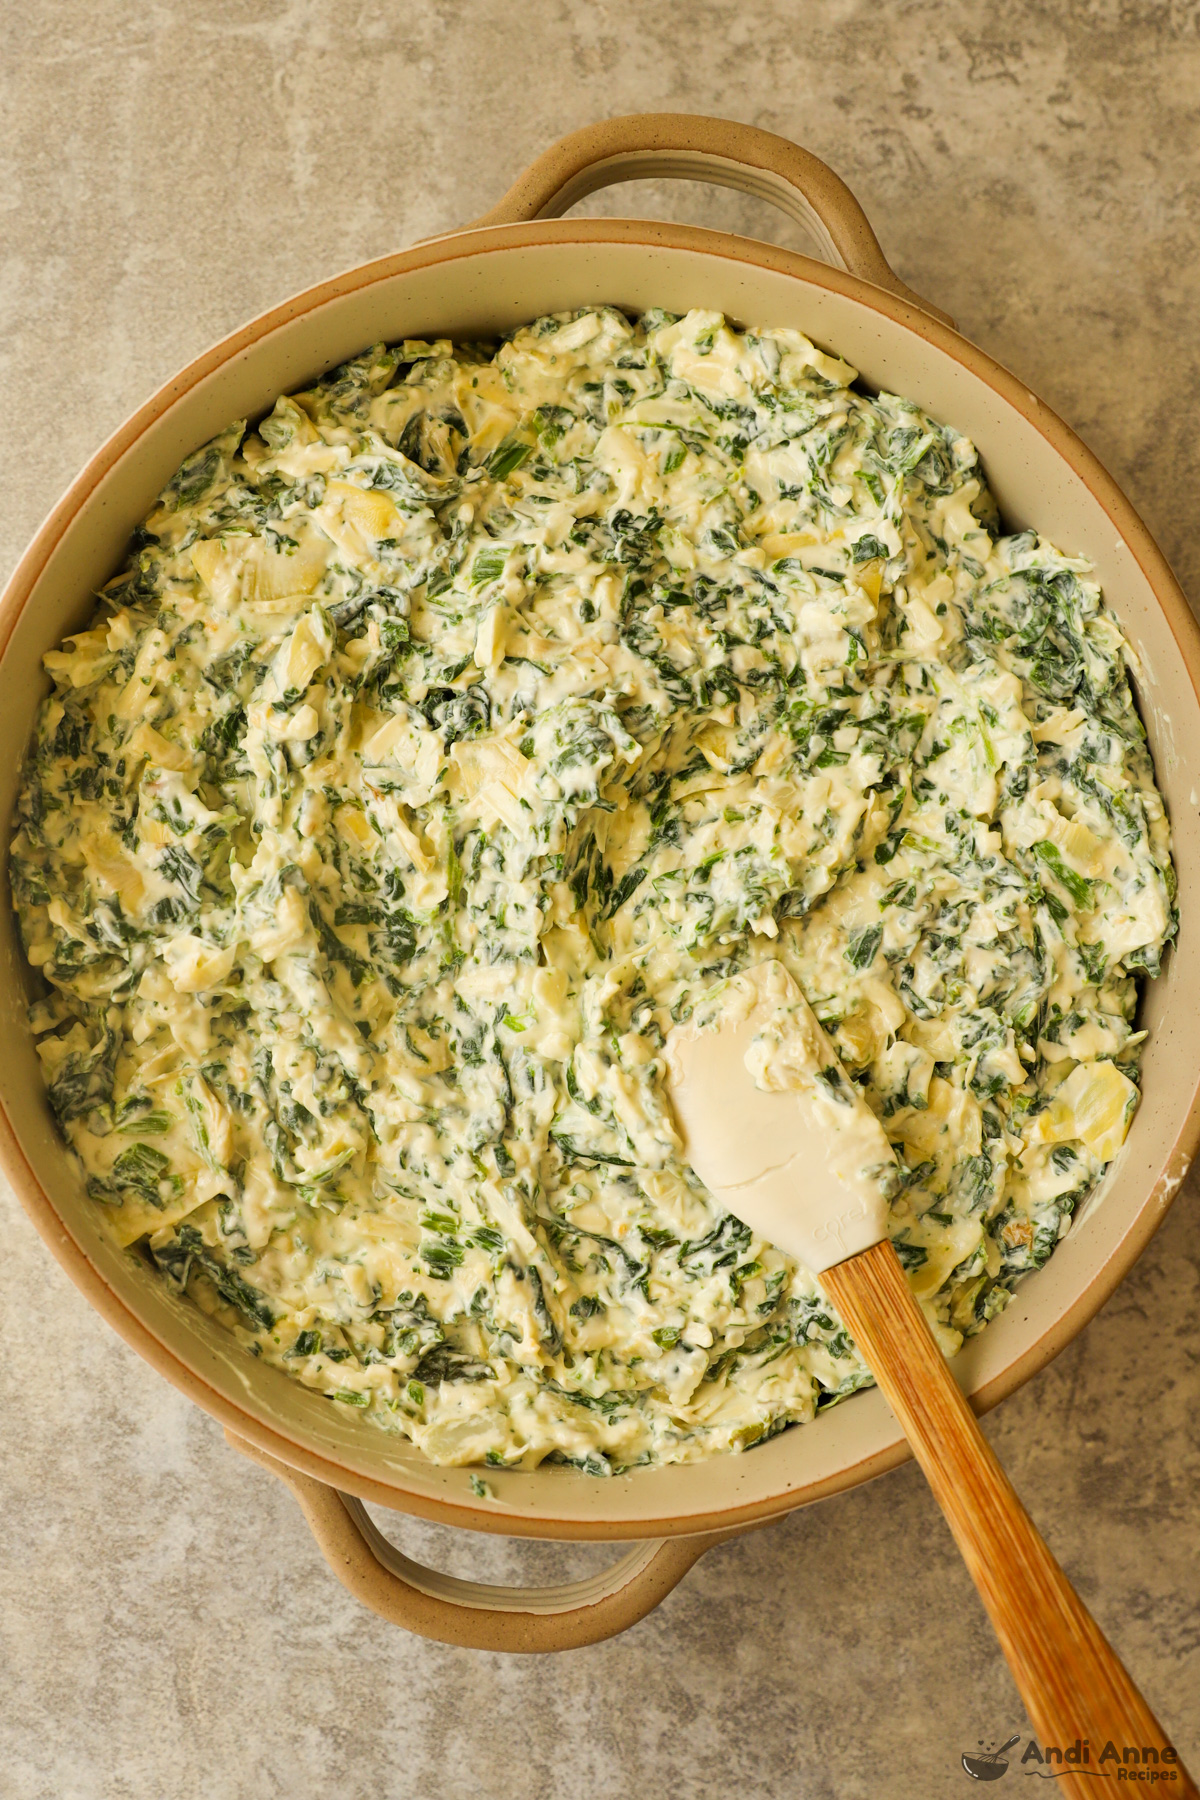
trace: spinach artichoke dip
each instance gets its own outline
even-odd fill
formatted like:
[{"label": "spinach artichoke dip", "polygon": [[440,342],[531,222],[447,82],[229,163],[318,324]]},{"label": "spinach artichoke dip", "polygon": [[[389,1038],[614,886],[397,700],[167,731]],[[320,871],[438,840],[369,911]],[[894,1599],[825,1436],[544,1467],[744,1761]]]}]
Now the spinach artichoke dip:
[{"label": "spinach artichoke dip", "polygon": [[410,1438],[436,1462],[531,1467],[550,1457],[598,1474],[754,1445],[871,1380],[817,1280],[715,1203],[683,1160],[664,1081],[664,1037],[715,984],[769,957],[782,963],[814,1010],[899,1157],[889,1228],[914,1289],[947,1354],[1002,1309],[1018,1279],[1044,1262],[1125,1137],[1138,1097],[1137,991],[1176,929],[1168,825],[1126,675],[1130,654],[1088,568],[1028,531],[1004,536],[973,445],[902,398],[863,392],[853,370],[790,329],[735,330],[716,313],[626,315],[607,308],[542,318],[498,344],[380,346],[190,456],[163,493],[89,626],[44,659],[53,681],[24,774],[10,871],[28,959],[47,984],[31,1013],[53,1111],[114,1231],[248,1348],[324,1396]]}]

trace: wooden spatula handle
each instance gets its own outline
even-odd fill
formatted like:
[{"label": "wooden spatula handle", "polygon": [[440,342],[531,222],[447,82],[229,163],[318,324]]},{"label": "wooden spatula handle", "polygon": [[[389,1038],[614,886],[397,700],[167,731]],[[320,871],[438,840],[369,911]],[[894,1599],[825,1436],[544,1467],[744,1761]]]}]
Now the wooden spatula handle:
[{"label": "wooden spatula handle", "polygon": [[[1196,1797],[1198,1792],[1150,1709],[1042,1539],[997,1460],[935,1342],[890,1242],[886,1241],[826,1271],[820,1278],[907,1436],[988,1611],[1041,1746],[1055,1745],[1061,1753],[1087,1743],[1088,1763],[1046,1765],[1061,1790],[1094,1796],[1100,1772],[1115,1774],[1118,1763],[1100,1757],[1111,1742],[1119,1760],[1126,1748],[1137,1751],[1140,1766],[1158,1767],[1163,1792]],[[1142,1751],[1157,1752],[1157,1764]]]}]

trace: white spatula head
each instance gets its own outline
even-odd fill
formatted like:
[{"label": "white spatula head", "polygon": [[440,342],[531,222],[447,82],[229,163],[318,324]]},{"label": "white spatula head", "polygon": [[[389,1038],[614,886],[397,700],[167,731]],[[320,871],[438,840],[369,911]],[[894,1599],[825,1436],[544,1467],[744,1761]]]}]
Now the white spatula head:
[{"label": "white spatula head", "polygon": [[666,1046],[671,1096],[687,1159],[715,1198],[759,1234],[818,1273],[873,1245],[886,1235],[887,1197],[896,1182],[896,1161],[880,1124],[842,1068],[834,1048],[784,965],[773,959],[727,981],[706,998],[687,1023],[670,1031]]}]

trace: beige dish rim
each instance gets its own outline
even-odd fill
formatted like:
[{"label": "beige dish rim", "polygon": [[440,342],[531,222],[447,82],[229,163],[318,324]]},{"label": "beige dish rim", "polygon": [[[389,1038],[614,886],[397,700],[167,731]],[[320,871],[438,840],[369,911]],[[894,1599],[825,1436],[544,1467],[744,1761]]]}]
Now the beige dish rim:
[{"label": "beige dish rim", "polygon": [[[44,522],[0,598],[0,656],[56,544],[97,485],[154,421],[212,372],[301,314],[400,274],[468,256],[551,243],[564,245],[629,244],[687,250],[775,271],[855,299],[901,325],[982,380],[1027,420],[1090,490],[1133,555],[1161,607],[1200,704],[1200,631],[1161,552],[1121,489],[1069,427],[996,361],[922,308],[854,275],[771,245],[699,228],[636,220],[540,220],[530,223],[474,228],[376,260],[317,284],[269,310],[201,355],[160,388],[96,453]],[[400,1481],[388,1483],[364,1476],[244,1411],[215,1389],[124,1304],[77,1241],[23,1154],[6,1110],[0,1116],[0,1162],[40,1235],[76,1285],[125,1341],[187,1396],[265,1456],[363,1500],[470,1529],[572,1539],[646,1537],[645,1523],[598,1521],[592,1526],[543,1514],[534,1520],[499,1517],[493,1510],[414,1494]],[[1029,1348],[971,1395],[976,1410],[988,1410],[1036,1373],[1094,1316],[1146,1245],[1182,1182],[1200,1137],[1200,1083],[1160,1175],[1109,1258],[1064,1311]],[[910,1451],[902,1439],[799,1491],[680,1518],[655,1518],[650,1529],[659,1535],[722,1533],[763,1521],[858,1484],[905,1461]]]}]

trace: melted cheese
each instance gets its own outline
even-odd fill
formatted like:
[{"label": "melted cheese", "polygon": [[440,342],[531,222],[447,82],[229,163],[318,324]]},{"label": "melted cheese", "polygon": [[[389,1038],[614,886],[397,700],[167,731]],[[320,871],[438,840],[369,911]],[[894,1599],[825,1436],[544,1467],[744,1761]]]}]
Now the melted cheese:
[{"label": "melted cheese", "polygon": [[1175,925],[1168,828],[1124,671],[1124,643],[1087,568],[1029,533],[1003,537],[973,446],[905,401],[858,391],[853,371],[791,330],[736,331],[716,314],[625,316],[605,308],[536,321],[496,348],[413,342],[374,350],[192,455],[167,487],[90,626],[45,658],[52,680],[24,775],[11,870],[24,945],[48,986],[33,1015],[52,1106],[113,1229],[254,1350],[339,1404],[407,1434],[437,1461],[529,1465],[557,1456],[594,1472],[745,1447],[863,1384],[868,1375],[813,1275],[724,1209],[683,1156],[665,1082],[665,1036],[720,984],[768,958],[785,968],[852,1076],[856,1112],[900,1159],[887,1225],[947,1350],[983,1325],[1050,1250],[1123,1138],[1137,1095],[1136,977],[1153,972]]}]

